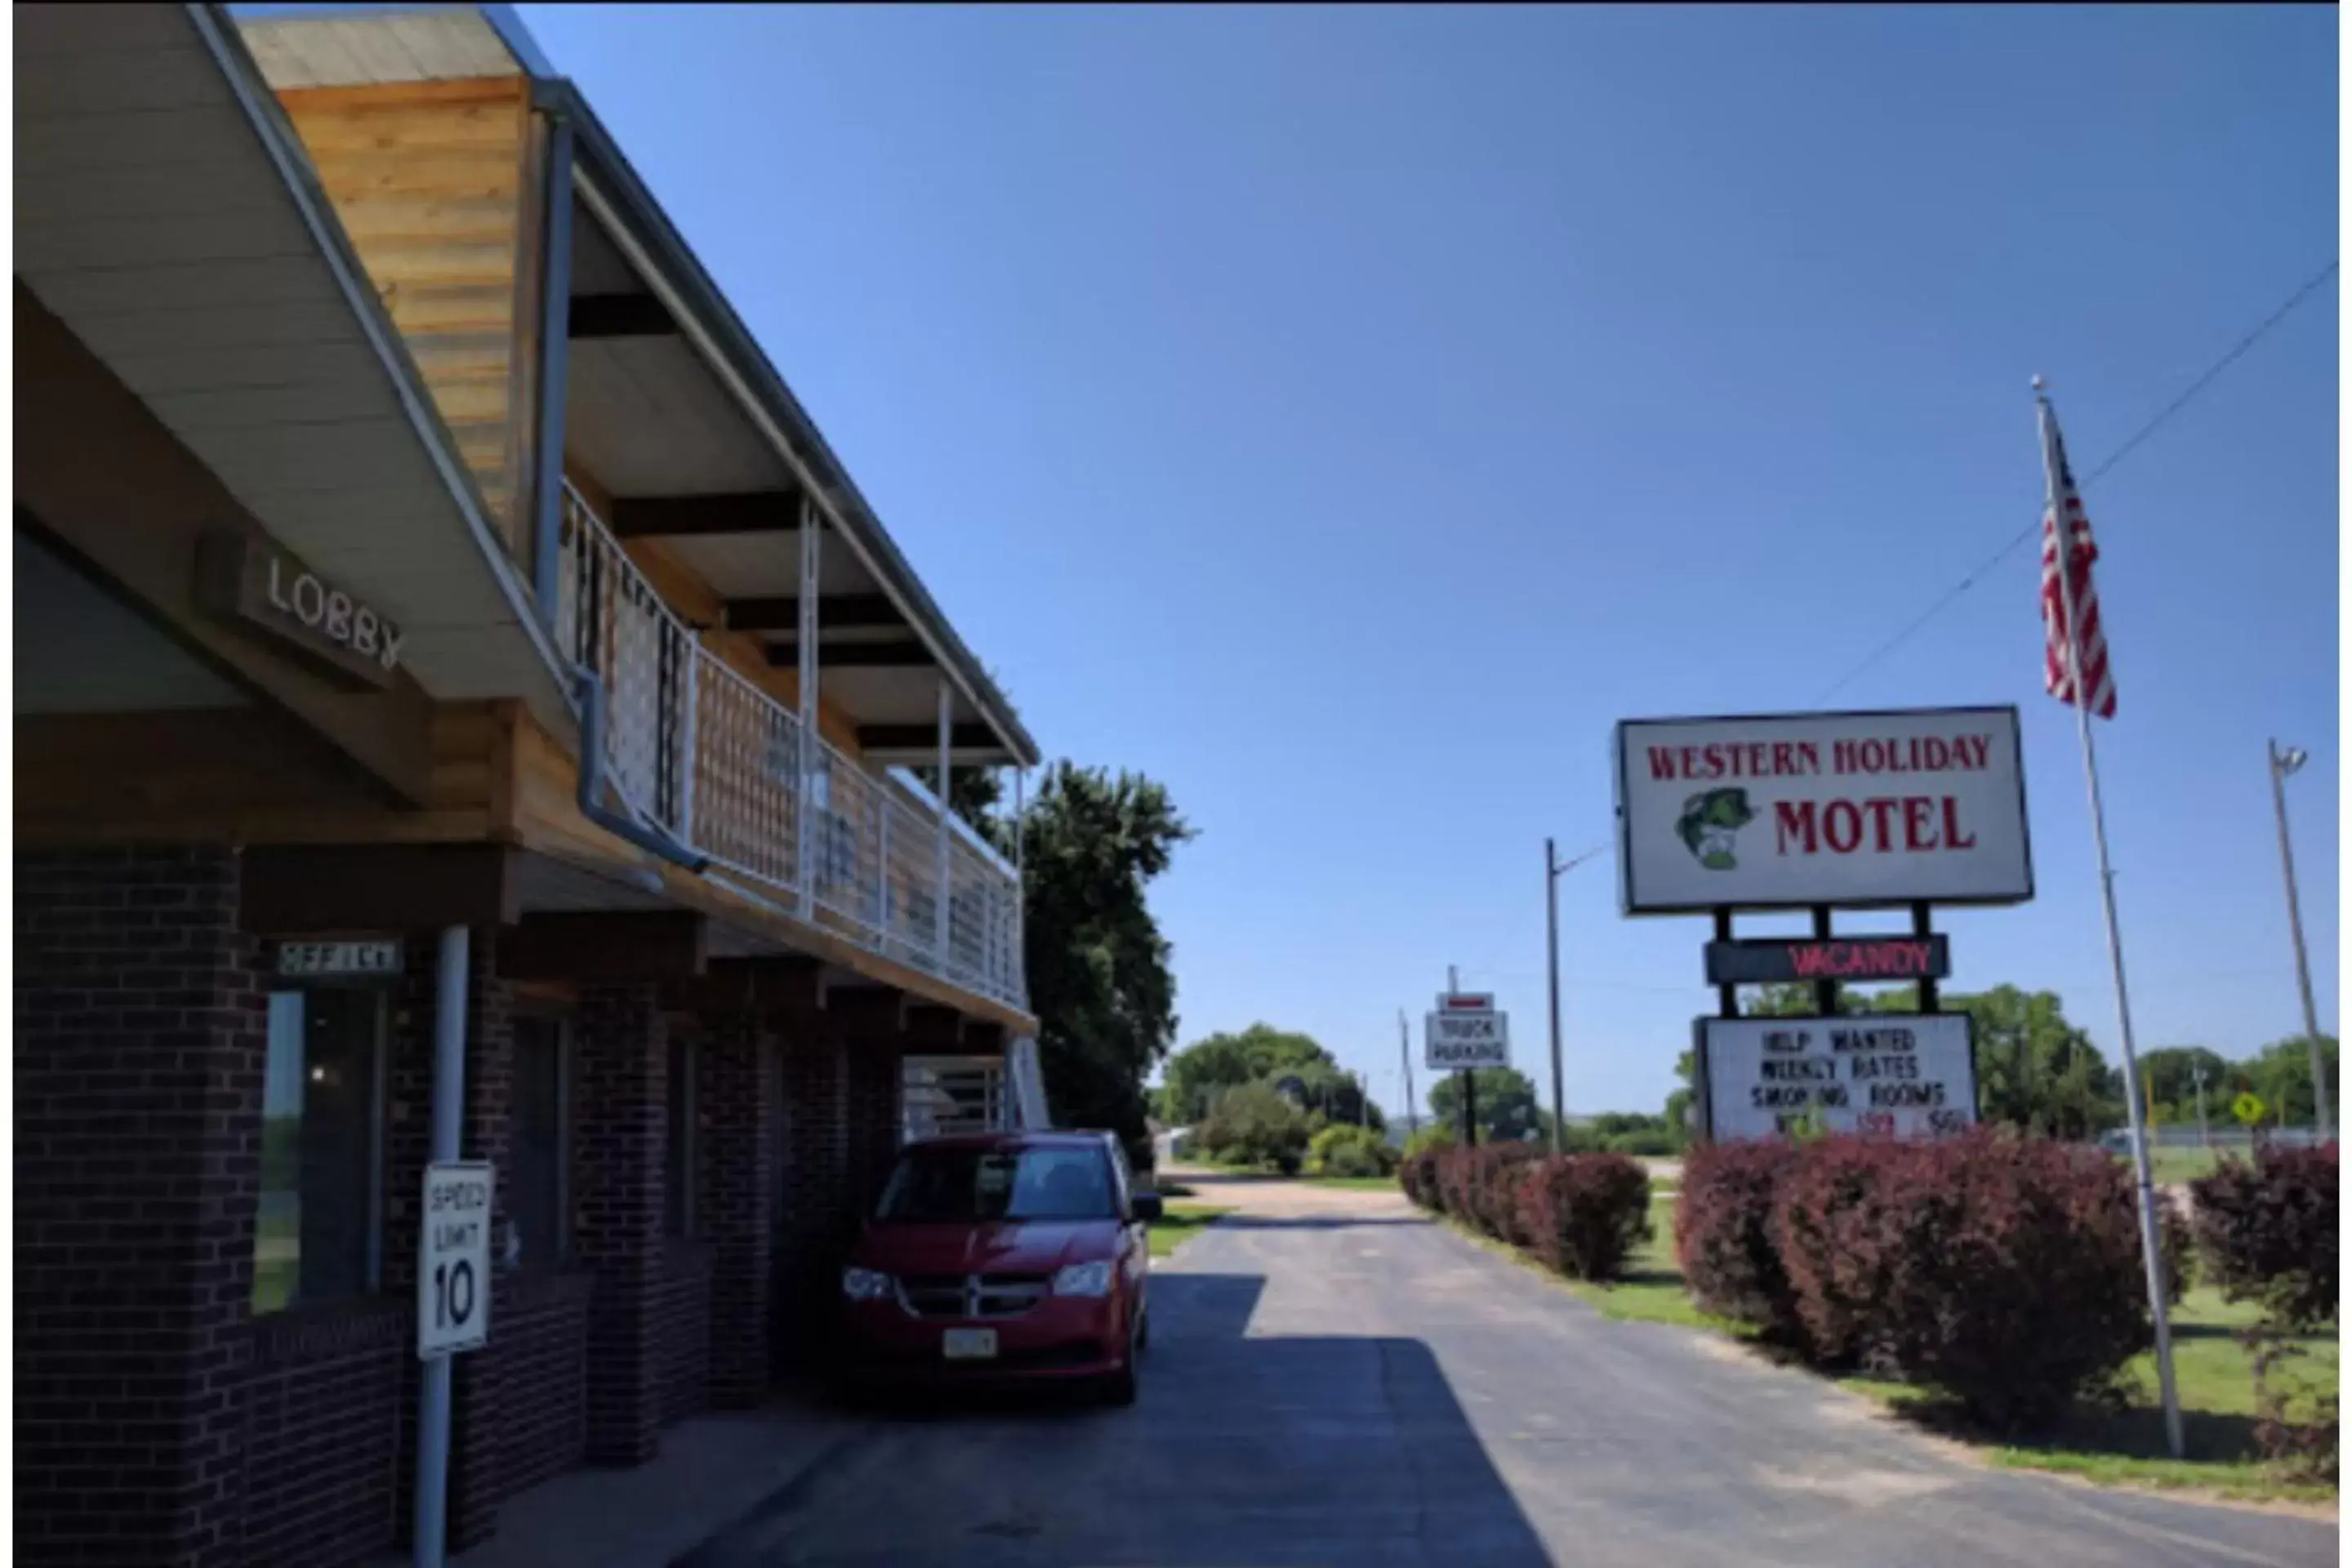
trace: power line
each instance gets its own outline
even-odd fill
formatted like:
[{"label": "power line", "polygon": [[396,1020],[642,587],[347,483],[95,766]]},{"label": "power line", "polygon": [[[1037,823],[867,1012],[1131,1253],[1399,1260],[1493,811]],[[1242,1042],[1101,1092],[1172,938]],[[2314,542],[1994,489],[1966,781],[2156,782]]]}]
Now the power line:
[{"label": "power line", "polygon": [[[2086,491],[2158,429],[2178,414],[2338,270],[2338,260],[2331,259],[2154,416],[2088,473],[2076,488]],[[1839,678],[1815,700],[1822,703],[1901,645],[2042,530],[2042,520],[2038,514],[2034,521],[1932,603],[1927,609]]]}]

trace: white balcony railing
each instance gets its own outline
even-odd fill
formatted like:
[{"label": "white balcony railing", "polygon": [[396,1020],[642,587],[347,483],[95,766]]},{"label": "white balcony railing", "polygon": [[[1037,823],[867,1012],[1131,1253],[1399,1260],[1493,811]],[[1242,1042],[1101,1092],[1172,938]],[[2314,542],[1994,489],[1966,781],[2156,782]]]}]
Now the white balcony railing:
[{"label": "white balcony railing", "polygon": [[[632,814],[732,875],[795,903],[805,891],[818,921],[876,952],[1004,1004],[1027,1005],[1018,939],[1018,875],[967,826],[917,784],[868,772],[817,734],[805,734],[798,716],[707,648],[664,602],[585,500],[565,487],[558,634],[563,653],[603,681],[604,772]],[[809,815],[808,865],[801,865],[803,813]]]}]

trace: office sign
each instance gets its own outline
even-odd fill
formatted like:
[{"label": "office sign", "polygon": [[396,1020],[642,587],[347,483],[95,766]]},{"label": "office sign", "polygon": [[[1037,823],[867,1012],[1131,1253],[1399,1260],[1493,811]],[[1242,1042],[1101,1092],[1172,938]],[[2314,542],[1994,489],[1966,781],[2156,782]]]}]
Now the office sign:
[{"label": "office sign", "polygon": [[273,968],[277,978],[291,982],[362,980],[383,981],[396,979],[404,972],[404,949],[400,938],[375,938],[343,940],[285,940],[277,943]]},{"label": "office sign", "polygon": [[2032,888],[2016,709],[1990,708],[1622,721],[1616,731],[1621,898],[1626,914],[1822,906],[1882,906],[1915,903],[2003,904],[2030,900]]},{"label": "office sign", "polygon": [[1941,933],[1923,935],[1853,936],[1839,938],[1754,939],[1709,942],[1705,949],[1706,978],[1709,984],[1770,984],[1813,981],[1878,982],[1939,980],[1949,975],[1948,939]]},{"label": "office sign", "polygon": [[1425,1016],[1425,1068],[1434,1072],[1507,1067],[1510,1063],[1507,1015],[1495,1009],[1492,994],[1452,994],[1439,996],[1437,1008]]},{"label": "office sign", "polygon": [[292,554],[264,537],[219,529],[204,536],[198,546],[197,601],[214,613],[266,634],[299,652],[350,687],[382,689],[392,683],[404,637],[389,616],[314,574]]},{"label": "office sign", "polygon": [[488,1162],[449,1162],[429,1164],[424,1174],[417,1305],[417,1352],[420,1359],[432,1360],[480,1348],[488,1340],[490,1306],[489,1232],[492,1211],[493,1168]]},{"label": "office sign", "polygon": [[1717,1141],[1772,1136],[1815,1125],[1824,1131],[1917,1137],[1955,1133],[1976,1121],[1976,1089],[1969,1016],[1964,1014],[1864,1016],[1832,1018],[1706,1018],[1697,1021],[1698,1047],[1709,1136]]}]

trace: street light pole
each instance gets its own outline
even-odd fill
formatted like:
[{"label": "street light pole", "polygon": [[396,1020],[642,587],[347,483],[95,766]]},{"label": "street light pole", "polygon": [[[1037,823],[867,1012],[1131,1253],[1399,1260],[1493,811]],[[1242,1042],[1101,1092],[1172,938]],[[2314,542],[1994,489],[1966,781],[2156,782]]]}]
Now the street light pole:
[{"label": "street light pole", "polygon": [[2284,779],[2300,769],[2307,760],[2307,753],[2298,747],[2281,748],[2274,739],[2267,742],[2272,786],[2303,1013],[2314,1080],[2315,1123],[2321,1142],[2331,1138],[2332,1119],[2308,963],[2300,914],[2299,900],[2284,791]]},{"label": "street light pole", "polygon": [[1565,1132],[1560,1011],[1558,908],[1557,884],[1562,874],[1600,852],[1597,847],[1563,863],[1557,858],[1555,841],[1549,837],[1544,841],[1547,882],[1549,1031],[1552,1099],[1552,1147],[1554,1154],[1565,1153]]}]

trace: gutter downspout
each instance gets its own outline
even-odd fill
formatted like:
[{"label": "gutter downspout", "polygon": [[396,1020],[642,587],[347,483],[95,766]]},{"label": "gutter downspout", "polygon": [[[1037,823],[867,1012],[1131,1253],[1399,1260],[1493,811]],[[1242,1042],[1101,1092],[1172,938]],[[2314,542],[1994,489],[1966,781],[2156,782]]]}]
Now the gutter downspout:
[{"label": "gutter downspout", "polygon": [[573,122],[561,94],[533,92],[534,99],[543,98],[550,132],[548,137],[540,355],[538,373],[539,413],[531,495],[536,514],[533,544],[533,584],[542,619],[552,633],[560,624],[562,505],[568,374],[569,309],[572,273]]},{"label": "gutter downspout", "polygon": [[576,803],[581,812],[592,824],[641,848],[700,875],[711,864],[710,858],[687,847],[667,834],[604,806],[602,800],[605,782],[604,748],[604,693],[601,677],[592,669],[575,667],[574,675],[581,709],[582,742]]}]

